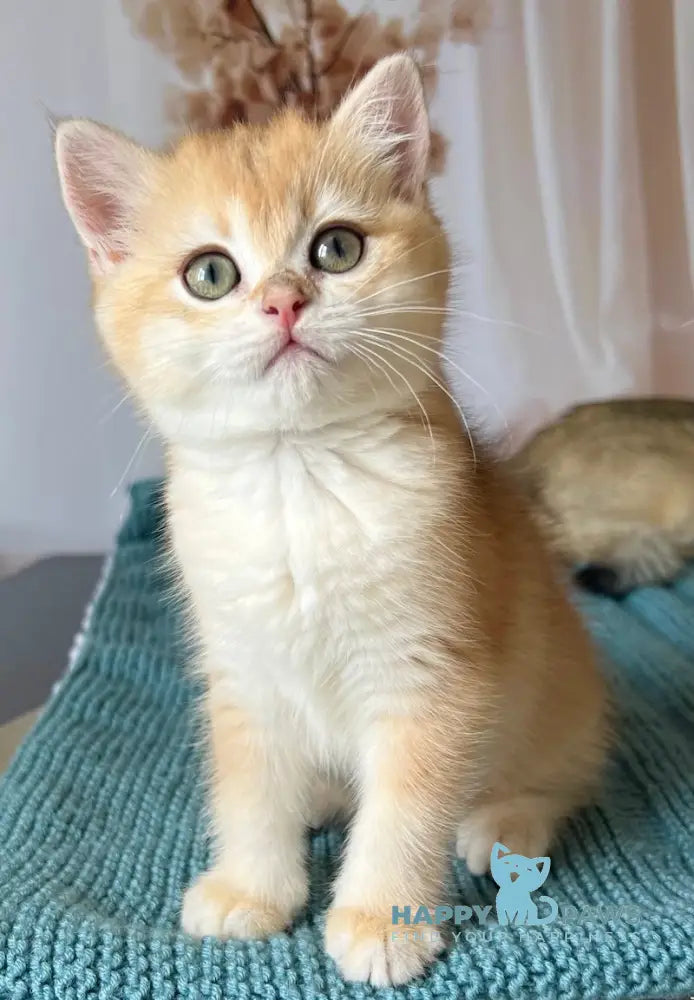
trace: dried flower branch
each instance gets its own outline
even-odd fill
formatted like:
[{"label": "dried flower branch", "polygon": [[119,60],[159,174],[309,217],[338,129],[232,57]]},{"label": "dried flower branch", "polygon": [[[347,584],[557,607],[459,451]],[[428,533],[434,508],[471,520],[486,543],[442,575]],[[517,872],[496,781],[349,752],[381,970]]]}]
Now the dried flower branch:
[{"label": "dried flower branch", "polygon": [[[486,25],[489,0],[421,0],[417,20],[407,31],[402,18],[392,18],[384,22],[370,9],[351,16],[337,0],[298,0],[294,3],[253,0],[122,0],[136,31],[172,58],[187,83],[173,94],[168,112],[179,122],[203,128],[225,126],[237,121],[262,122],[283,102],[320,117],[328,116],[348,88],[361,77],[384,55],[409,48],[421,57],[425,87],[431,95],[437,83],[436,60],[444,37],[463,42],[475,42]],[[432,168],[442,169],[446,144],[443,135],[432,132]]]}]

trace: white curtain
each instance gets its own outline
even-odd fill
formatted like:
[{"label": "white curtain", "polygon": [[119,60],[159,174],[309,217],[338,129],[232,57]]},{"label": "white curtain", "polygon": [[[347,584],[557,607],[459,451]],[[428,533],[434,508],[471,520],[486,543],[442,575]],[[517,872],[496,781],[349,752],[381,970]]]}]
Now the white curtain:
[{"label": "white curtain", "polygon": [[[510,426],[514,439],[574,399],[650,389],[651,312],[649,299],[647,245],[633,79],[632,10],[621,0],[497,0],[491,25],[477,46],[448,52],[451,65],[462,65],[463,114],[456,135],[455,167],[445,181],[444,203],[455,207],[455,228],[470,251],[469,284],[462,297],[484,321],[469,319],[450,329],[450,342],[466,359],[466,368],[489,394],[477,392],[477,405],[495,432]],[[439,98],[452,104],[457,77],[445,75],[447,93]]]},{"label": "white curtain", "polygon": [[[482,428],[511,444],[573,400],[635,392],[694,393],[694,0],[488,0],[469,0],[471,31],[447,36],[437,53],[438,81],[431,108],[435,126],[449,139],[445,173],[434,181],[435,202],[458,250],[453,302],[461,311],[448,325],[450,372],[460,397],[475,410]],[[145,447],[127,469],[142,433],[126,403],[107,417],[121,397],[116,383],[101,367],[90,318],[83,259],[58,198],[42,104],[59,114],[84,114],[103,119],[145,141],[159,142],[171,131],[169,87],[180,86],[180,74],[165,44],[155,45],[140,32],[152,0],[116,0],[66,0],[58,6],[29,0],[0,10],[0,60],[7,85],[0,94],[0,217],[4,222],[0,267],[4,279],[0,331],[0,553],[108,548],[124,507],[119,482],[159,469],[158,452]],[[408,0],[396,5],[413,22],[439,0]],[[385,21],[394,14],[391,0],[373,0],[373,13]],[[189,0],[190,6],[214,8],[216,0]],[[169,11],[181,11],[187,0],[170,0]],[[355,13],[361,0],[342,0]]]}]

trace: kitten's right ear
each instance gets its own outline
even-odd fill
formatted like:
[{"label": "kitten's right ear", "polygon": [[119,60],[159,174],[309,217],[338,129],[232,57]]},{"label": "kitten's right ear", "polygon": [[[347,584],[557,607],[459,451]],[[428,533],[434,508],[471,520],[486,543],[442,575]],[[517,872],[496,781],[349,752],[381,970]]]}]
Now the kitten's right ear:
[{"label": "kitten's right ear", "polygon": [[510,849],[508,848],[500,842],[497,842],[492,846],[491,857],[492,860],[497,860],[504,855],[507,855],[511,853]]},{"label": "kitten's right ear", "polygon": [[96,275],[105,275],[128,255],[135,224],[136,211],[152,169],[153,155],[119,133],[92,121],[76,119],[60,121],[55,130],[55,152],[64,202],[77,231],[88,252],[91,267]]}]

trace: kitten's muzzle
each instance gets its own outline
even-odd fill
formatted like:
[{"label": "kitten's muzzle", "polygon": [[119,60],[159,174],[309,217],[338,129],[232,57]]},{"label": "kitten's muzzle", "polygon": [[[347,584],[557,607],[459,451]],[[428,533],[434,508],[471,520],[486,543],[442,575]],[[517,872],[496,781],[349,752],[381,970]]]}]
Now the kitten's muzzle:
[{"label": "kitten's muzzle", "polygon": [[291,335],[295,325],[306,305],[310,303],[311,297],[308,287],[298,276],[286,272],[270,279],[266,284],[262,292],[261,301],[262,311],[267,315],[276,317],[277,327],[284,333]]}]

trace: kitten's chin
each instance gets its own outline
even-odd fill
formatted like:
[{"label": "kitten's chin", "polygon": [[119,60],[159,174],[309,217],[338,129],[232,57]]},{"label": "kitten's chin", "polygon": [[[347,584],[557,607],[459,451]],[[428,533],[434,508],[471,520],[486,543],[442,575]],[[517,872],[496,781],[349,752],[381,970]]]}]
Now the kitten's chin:
[{"label": "kitten's chin", "polygon": [[291,340],[273,356],[266,366],[263,374],[264,378],[282,377],[287,374],[291,375],[303,369],[296,366],[317,365],[330,366],[331,362],[312,347]]},{"label": "kitten's chin", "polygon": [[299,359],[281,359],[276,367],[260,380],[251,384],[216,385],[209,393],[196,393],[184,398],[147,400],[147,411],[158,432],[170,443],[204,448],[231,443],[244,437],[315,427],[340,419],[336,404],[332,401],[333,391],[324,386],[316,371],[294,362]]},{"label": "kitten's chin", "polygon": [[171,395],[153,397],[147,393],[140,393],[151,420],[161,435],[171,444],[208,449],[229,444],[248,436],[317,430],[324,426],[345,423],[412,405],[412,398],[391,379],[380,385],[375,384],[372,374],[364,381],[362,370],[352,368],[351,358],[342,363],[333,363],[309,351],[297,350],[283,354],[261,374],[244,383],[228,378]]}]

